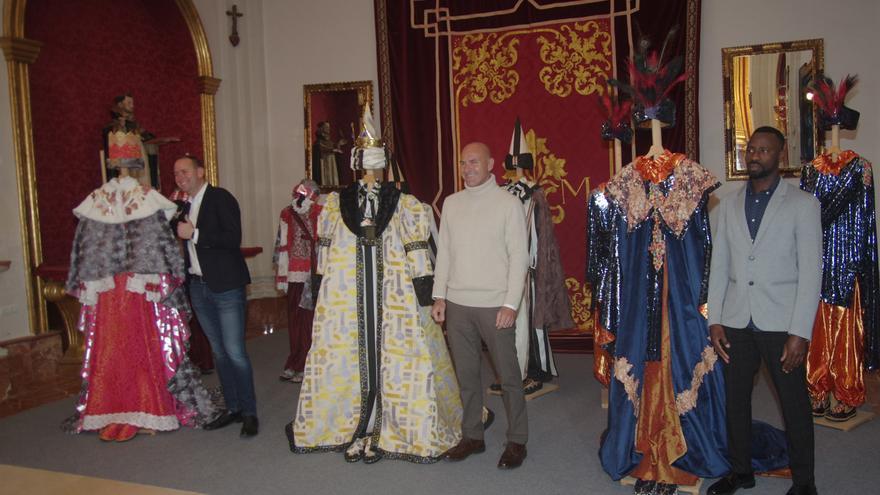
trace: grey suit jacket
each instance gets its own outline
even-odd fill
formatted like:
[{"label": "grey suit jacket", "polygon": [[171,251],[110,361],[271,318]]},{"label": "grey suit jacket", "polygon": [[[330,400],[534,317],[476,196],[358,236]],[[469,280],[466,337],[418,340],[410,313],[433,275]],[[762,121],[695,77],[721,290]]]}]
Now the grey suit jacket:
[{"label": "grey suit jacket", "polygon": [[754,242],[752,242],[746,222],[745,211],[746,184],[738,192],[729,194],[720,201],[714,232],[708,300],[709,324],[720,324],[733,328],[746,328],[751,319],[759,330],[783,332],[810,339],[820,295],[822,236],[819,202],[811,195],[784,181],[780,181],[768,204]]}]

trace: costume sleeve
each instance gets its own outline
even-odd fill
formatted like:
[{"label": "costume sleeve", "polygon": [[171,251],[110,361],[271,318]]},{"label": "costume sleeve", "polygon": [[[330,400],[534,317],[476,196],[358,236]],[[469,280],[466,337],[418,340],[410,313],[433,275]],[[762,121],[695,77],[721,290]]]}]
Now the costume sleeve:
[{"label": "costume sleeve", "polygon": [[[199,232],[197,245],[203,249],[239,249],[241,245],[241,215],[238,203],[232,194],[223,189],[214,188],[215,200],[215,209],[212,214],[217,215],[219,228],[201,228],[198,224],[197,227]],[[203,199],[202,207],[206,206]]]},{"label": "costume sleeve", "polygon": [[821,215],[819,202],[815,198],[811,198],[798,212],[795,229],[797,253],[798,279],[796,298],[788,333],[810,340],[812,335],[813,325],[819,301],[822,269],[821,263],[822,245]]},{"label": "costume sleeve", "polygon": [[428,306],[432,304],[433,274],[433,269],[431,265],[428,240],[430,236],[430,222],[429,215],[433,214],[427,207],[411,195],[401,194],[400,198],[401,214],[401,228],[403,246],[406,253],[407,271],[411,278],[418,301],[421,306]]},{"label": "costume sleeve", "polygon": [[434,272],[434,280],[432,292],[433,299],[446,299],[447,287],[450,258],[449,245],[450,241],[449,220],[451,213],[447,205],[448,199],[444,202],[441,218],[439,233],[436,241],[437,245],[436,264]]},{"label": "costume sleeve", "polygon": [[317,223],[316,265],[315,272],[312,276],[312,290],[315,302],[319,292],[322,278],[329,260],[330,251],[335,230],[340,217],[339,206],[339,194],[334,192],[329,194],[318,218]]},{"label": "costume sleeve", "polygon": [[288,231],[289,226],[285,220],[285,212],[287,208],[281,212],[273,253],[273,263],[276,268],[276,275],[275,280],[277,289],[286,293],[288,285],[287,282],[287,274],[289,262],[287,247]]},{"label": "costume sleeve", "polygon": [[862,159],[864,192],[861,215],[863,219],[864,233],[862,266],[860,268],[860,292],[863,315],[863,326],[865,334],[864,361],[865,368],[872,371],[880,369],[880,274],[878,270],[876,219],[872,170],[870,162]]},{"label": "costume sleeve", "polygon": [[503,302],[504,306],[518,309],[522,301],[526,275],[528,270],[529,258],[525,214],[520,200],[514,196],[510,196],[505,229],[505,242],[509,264],[508,268],[507,291]]},{"label": "costume sleeve", "polygon": [[588,206],[588,214],[587,243],[588,247],[587,280],[591,285],[593,293],[592,304],[597,310],[595,324],[616,335],[618,323],[620,296],[619,292],[620,266],[616,232],[618,218],[618,210],[605,193],[604,187],[601,186],[592,192]]}]

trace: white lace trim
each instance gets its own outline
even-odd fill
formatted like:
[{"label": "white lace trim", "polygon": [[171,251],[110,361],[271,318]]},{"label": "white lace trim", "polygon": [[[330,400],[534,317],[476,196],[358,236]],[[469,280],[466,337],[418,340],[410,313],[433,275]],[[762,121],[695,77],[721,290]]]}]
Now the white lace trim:
[{"label": "white lace trim", "polygon": [[156,303],[160,302],[162,298],[161,292],[154,290],[148,290],[146,287],[147,284],[151,284],[157,287],[159,287],[161,283],[161,277],[156,274],[134,274],[128,278],[126,285],[126,290],[135,293],[144,294],[146,299],[151,302]]},{"label": "white lace trim", "polygon": [[84,305],[95,305],[98,301],[99,294],[109,291],[115,288],[115,283],[113,275],[96,280],[82,282],[82,287],[79,289],[78,294],[75,294],[79,301]]},{"label": "white lace trim", "polygon": [[177,208],[175,204],[154,190],[145,188],[136,180],[130,177],[112,179],[88,195],[72,212],[79,218],[85,218],[104,223],[119,224],[134,220],[146,218],[161,210],[165,214],[166,219],[170,220]]},{"label": "white lace trim", "polygon": [[159,431],[169,431],[178,429],[180,425],[177,417],[173,415],[167,416],[161,416],[140,412],[125,412],[119,413],[96,415],[87,415],[83,418],[82,425],[82,430],[98,430],[111,424],[126,424]]},{"label": "white lace trim", "polygon": [[308,281],[311,276],[311,272],[289,272],[287,279],[289,283],[304,283]]}]

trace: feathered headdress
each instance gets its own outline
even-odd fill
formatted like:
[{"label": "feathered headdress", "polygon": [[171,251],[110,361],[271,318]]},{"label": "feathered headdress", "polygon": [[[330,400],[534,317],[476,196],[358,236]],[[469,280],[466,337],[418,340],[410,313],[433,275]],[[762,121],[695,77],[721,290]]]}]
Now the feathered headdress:
[{"label": "feathered headdress", "polygon": [[820,73],[807,87],[813,92],[813,101],[819,109],[821,123],[823,130],[829,130],[832,125],[839,125],[844,129],[856,129],[860,113],[843,105],[847,95],[858,81],[857,75],[847,75],[835,89],[834,81]]},{"label": "feathered headdress", "polygon": [[603,95],[597,98],[606,118],[601,125],[601,135],[603,139],[608,140],[618,139],[622,142],[629,143],[632,137],[632,130],[630,122],[631,117],[630,113],[632,106],[632,101],[626,100],[621,102],[618,98],[612,99],[609,90]]},{"label": "feathered headdress", "polygon": [[618,88],[631,97],[634,103],[634,112],[633,117],[637,124],[656,119],[667,125],[674,125],[675,113],[675,106],[668,96],[675,87],[689,77],[688,73],[681,73],[683,61],[682,56],[676,56],[664,64],[664,55],[668,44],[677,32],[677,27],[673,27],[667,35],[660,52],[655,51],[649,52],[650,44],[647,38],[642,37],[632,59],[627,61],[627,67],[630,83],[626,84],[618,80],[609,80],[609,84]]}]

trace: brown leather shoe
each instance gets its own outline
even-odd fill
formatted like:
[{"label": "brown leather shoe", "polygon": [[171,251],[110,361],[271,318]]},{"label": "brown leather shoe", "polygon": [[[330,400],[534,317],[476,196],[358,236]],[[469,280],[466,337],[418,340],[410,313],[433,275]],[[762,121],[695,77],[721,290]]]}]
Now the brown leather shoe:
[{"label": "brown leather shoe", "polygon": [[461,441],[455,446],[450,449],[443,454],[443,458],[449,461],[459,461],[463,460],[472,454],[485,452],[485,444],[483,440],[476,440],[463,437]]},{"label": "brown leather shoe", "polygon": [[498,463],[498,469],[513,469],[519,467],[523,462],[527,454],[526,445],[512,442],[508,442],[506,447]]}]

